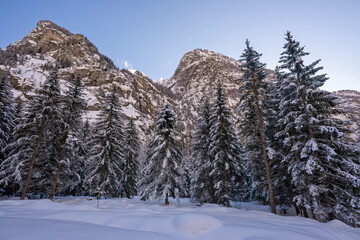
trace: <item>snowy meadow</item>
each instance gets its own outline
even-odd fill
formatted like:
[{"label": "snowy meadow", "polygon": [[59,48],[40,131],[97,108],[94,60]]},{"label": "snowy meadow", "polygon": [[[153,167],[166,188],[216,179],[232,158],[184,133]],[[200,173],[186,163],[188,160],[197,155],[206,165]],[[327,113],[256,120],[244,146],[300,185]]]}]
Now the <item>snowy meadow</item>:
[{"label": "snowy meadow", "polygon": [[[197,206],[188,199],[182,199],[179,205],[174,199],[170,199],[170,206],[164,206],[162,201],[141,201],[137,198],[133,199],[108,199],[100,201],[100,207],[97,211],[97,201],[85,198],[66,197],[53,200],[0,200],[0,239],[13,240],[34,239],[38,240],[83,239],[91,240],[106,239],[122,239],[141,240],[145,239],[168,240],[176,239],[181,240],[192,239],[253,240],[257,239],[278,240],[355,240],[360,239],[360,229],[351,227],[337,220],[326,223],[320,223],[314,220],[295,216],[281,216],[270,213],[269,206],[259,205],[255,202],[249,203],[233,203],[234,208],[228,208],[214,204],[205,204],[201,206]],[[289,215],[293,214],[289,210]]]}]

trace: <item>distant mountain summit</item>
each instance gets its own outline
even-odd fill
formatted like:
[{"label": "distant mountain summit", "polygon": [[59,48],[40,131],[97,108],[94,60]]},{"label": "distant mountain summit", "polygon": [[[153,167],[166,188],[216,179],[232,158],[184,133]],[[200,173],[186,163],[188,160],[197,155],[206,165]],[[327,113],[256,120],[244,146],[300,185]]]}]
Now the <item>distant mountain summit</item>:
[{"label": "distant mountain summit", "polygon": [[[137,126],[139,126],[142,138],[145,142],[150,136],[151,127],[156,115],[156,111],[167,102],[175,111],[178,121],[178,130],[182,135],[184,147],[191,142],[192,131],[196,121],[199,103],[206,97],[213,98],[217,82],[221,81],[224,86],[224,90],[228,97],[228,103],[235,116],[235,110],[238,103],[238,95],[237,90],[240,83],[236,80],[242,77],[241,62],[213,51],[202,49],[196,49],[185,54],[182,58],[173,76],[160,82],[154,82],[141,72],[131,72],[125,69],[119,70],[115,65],[112,60],[99,52],[96,46],[81,34],[74,34],[50,21],[45,20],[38,22],[36,27],[22,39],[0,50],[0,71],[9,72],[11,82],[14,88],[14,97],[26,100],[32,98],[34,91],[43,83],[56,63],[59,67],[59,74],[61,81],[62,93],[67,87],[67,82],[74,76],[80,74],[85,84],[85,91],[87,106],[85,118],[92,120],[96,119],[96,115],[101,108],[105,95],[110,92],[112,84],[116,84],[125,117],[134,119]],[[356,121],[360,120],[359,106],[360,108],[360,92],[348,90],[334,92],[341,102],[341,107],[348,112],[340,118]],[[273,71],[268,70],[267,80],[272,82],[276,79]]]}]

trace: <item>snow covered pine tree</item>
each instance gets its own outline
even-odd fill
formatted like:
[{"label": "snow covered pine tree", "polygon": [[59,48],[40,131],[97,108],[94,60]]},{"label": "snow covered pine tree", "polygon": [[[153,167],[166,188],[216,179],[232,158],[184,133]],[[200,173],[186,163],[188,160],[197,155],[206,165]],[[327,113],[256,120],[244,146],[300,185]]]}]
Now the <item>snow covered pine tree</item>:
[{"label": "snow covered pine tree", "polygon": [[156,127],[153,139],[150,143],[145,162],[145,166],[141,173],[143,177],[140,181],[140,188],[142,191],[140,195],[142,199],[150,199],[148,198],[160,199],[165,198],[165,205],[169,205],[169,197],[177,198],[179,202],[179,190],[183,191],[180,179],[181,163],[182,154],[179,149],[179,145],[176,139],[175,124],[176,122],[174,114],[167,104],[165,105],[160,113],[156,122]]},{"label": "snow covered pine tree", "polygon": [[102,110],[98,115],[98,120],[94,127],[95,134],[92,141],[89,143],[92,147],[88,163],[90,171],[85,179],[85,184],[87,185],[88,189],[91,194],[97,193],[97,199],[100,200],[101,196],[110,197],[120,197],[121,181],[124,171],[123,173],[124,159],[124,133],[121,113],[119,108],[121,108],[115,84],[113,86],[112,93],[107,97]]},{"label": "snow covered pine tree", "polygon": [[216,98],[211,109],[210,124],[211,125],[210,132],[210,146],[209,144],[210,153],[213,159],[212,170],[210,173],[214,180],[215,192],[215,197],[218,202],[230,208],[231,193],[238,189],[239,185],[243,185],[245,181],[245,173],[243,164],[240,155],[241,153],[240,148],[240,144],[237,139],[233,124],[230,110],[226,105],[226,98],[224,95],[221,82],[217,85]]},{"label": "snow covered pine tree", "polygon": [[[247,164],[247,169],[250,170],[250,175],[252,179],[252,195],[257,199],[260,197],[268,197],[270,204],[272,213],[276,214],[276,209],[268,155],[266,138],[264,133],[265,125],[264,107],[265,107],[267,88],[267,83],[264,82],[266,76],[265,69],[265,64],[259,61],[261,55],[252,48],[248,40],[246,40],[246,47],[240,59],[242,62],[241,69],[245,71],[242,77],[238,80],[241,86],[238,90],[240,94],[240,104],[237,109],[238,114],[241,115],[238,122],[240,123],[240,134],[244,139],[244,148]],[[264,179],[264,175],[266,176],[267,188]]]},{"label": "snow covered pine tree", "polygon": [[126,126],[125,133],[125,161],[124,172],[122,180],[122,186],[121,197],[126,196],[124,197],[130,198],[137,195],[137,185],[139,170],[139,164],[138,160],[140,149],[140,143],[137,130],[133,120],[131,118]]},{"label": "snow covered pine tree", "polygon": [[210,143],[210,127],[211,129],[210,121],[211,111],[210,104],[208,98],[205,98],[200,110],[194,135],[192,158],[192,168],[195,172],[192,180],[192,197],[196,202],[201,203],[216,203],[214,187],[214,183],[213,176],[210,176],[213,166],[213,162],[209,147]]},{"label": "snow covered pine tree", "polygon": [[330,117],[338,112],[336,98],[326,91],[319,89],[324,83],[328,79],[325,74],[315,75],[324,68],[316,66],[320,60],[315,61],[309,65],[304,64],[303,57],[309,54],[304,51],[304,47],[300,47],[298,42],[294,40],[291,34],[287,31],[284,51],[281,55],[279,68],[282,72],[280,89],[282,98],[279,104],[281,129],[276,135],[283,139],[286,154],[284,160],[288,165],[291,176],[291,180],[295,188],[295,202],[306,211],[305,207],[310,208],[313,218],[323,222],[336,218],[354,226],[360,226],[360,200],[359,196],[360,180],[359,151],[354,144],[350,142],[342,131],[339,123]]},{"label": "snow covered pine tree", "polygon": [[[72,152],[69,145],[67,145],[67,141],[70,135],[75,135],[80,128],[82,114],[85,107],[85,102],[83,98],[83,86],[82,81],[80,76],[76,77],[71,79],[69,83],[69,88],[66,94],[65,104],[63,106],[63,110],[64,128],[60,133],[60,146],[61,148],[57,162],[57,166],[53,184],[50,196],[50,201],[54,198],[56,190],[60,176],[60,170],[65,161],[64,162],[65,150]],[[70,180],[72,175],[70,168],[68,168],[68,173]],[[66,161],[66,166],[70,167],[71,164],[70,161]],[[67,183],[71,185],[70,181]]]},{"label": "snow covered pine tree", "polygon": [[[5,148],[9,144],[15,124],[14,122],[15,118],[15,111],[13,101],[13,97],[10,84],[7,73],[3,74],[0,74],[0,131],[0,165],[4,161],[6,157]],[[2,189],[0,183],[0,195],[2,195],[4,189]]]},{"label": "snow covered pine tree", "polygon": [[[9,154],[7,158],[2,164],[0,173],[2,180],[5,184],[12,179],[22,187],[21,199],[25,199],[31,178],[34,177],[37,179],[32,179],[33,183],[33,188],[32,193],[45,194],[50,180],[47,173],[52,170],[54,166],[49,158],[51,154],[53,155],[56,150],[56,132],[61,128],[60,97],[60,91],[59,82],[57,74],[57,68],[50,73],[50,74],[35,96],[27,105],[23,115],[23,118],[14,130],[13,141],[7,146]],[[41,148],[43,155],[41,158],[41,163],[35,165],[35,160]],[[49,145],[46,141],[51,140],[53,144]],[[44,149],[46,146],[46,152]]]},{"label": "snow covered pine tree", "polygon": [[11,87],[8,77],[7,73],[3,74],[0,74],[0,117],[1,121],[0,122],[0,165],[4,161],[5,157],[5,147],[9,144],[12,133],[14,126],[15,112]]}]

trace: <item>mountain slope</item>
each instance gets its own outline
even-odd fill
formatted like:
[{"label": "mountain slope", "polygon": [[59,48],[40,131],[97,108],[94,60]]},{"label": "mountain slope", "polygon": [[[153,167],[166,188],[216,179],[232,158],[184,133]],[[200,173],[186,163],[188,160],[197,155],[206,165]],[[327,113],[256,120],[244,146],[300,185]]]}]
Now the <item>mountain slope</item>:
[{"label": "mountain slope", "polygon": [[104,99],[104,94],[108,93],[112,87],[112,84],[116,84],[123,108],[123,113],[129,118],[134,118],[136,123],[141,129],[142,136],[148,135],[150,126],[155,115],[155,110],[163,105],[163,102],[171,102],[171,99],[164,97],[162,93],[154,86],[151,80],[142,73],[138,72],[130,72],[124,69],[120,70],[116,68],[113,62],[108,58],[99,52],[97,48],[87,38],[80,34],[72,34],[67,30],[49,21],[40,21],[35,29],[31,31],[21,40],[8,46],[0,52],[0,71],[6,71],[10,73],[10,79],[14,89],[14,96],[23,100],[31,99],[35,91],[44,81],[56,63],[59,67],[59,74],[62,92],[67,88],[67,82],[74,76],[80,74],[84,81],[87,106],[86,118],[92,120],[96,119],[96,114],[100,109]]}]

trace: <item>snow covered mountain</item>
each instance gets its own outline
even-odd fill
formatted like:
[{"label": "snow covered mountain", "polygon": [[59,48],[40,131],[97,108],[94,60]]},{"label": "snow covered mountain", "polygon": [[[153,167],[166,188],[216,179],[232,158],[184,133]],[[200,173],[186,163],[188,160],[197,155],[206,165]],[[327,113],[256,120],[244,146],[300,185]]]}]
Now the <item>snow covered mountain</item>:
[{"label": "snow covered mountain", "polygon": [[137,71],[133,72],[124,69],[120,70],[114,65],[113,61],[99,52],[95,45],[90,42],[87,38],[80,34],[72,34],[67,30],[47,20],[45,21],[39,21],[36,28],[31,31],[21,40],[8,46],[0,52],[0,71],[6,71],[10,73],[10,79],[14,89],[14,96],[23,100],[31,99],[35,91],[45,80],[56,62],[60,67],[59,74],[62,92],[66,89],[67,83],[71,77],[80,74],[85,84],[85,94],[87,105],[86,118],[94,120],[101,107],[105,94],[109,92],[113,83],[117,85],[117,89],[120,96],[123,112],[126,117],[135,119],[135,123],[140,127],[143,136],[148,135],[149,128],[155,115],[154,111],[163,105],[163,101],[167,102],[172,100],[165,96],[156,88],[151,80],[144,74]]},{"label": "snow covered mountain", "polygon": [[[157,111],[166,103],[170,104],[177,115],[178,123],[178,130],[182,136],[184,146],[191,142],[191,134],[196,121],[199,103],[206,97],[213,98],[217,82],[222,81],[225,92],[228,97],[228,102],[235,115],[235,110],[238,103],[238,95],[236,91],[240,84],[235,80],[242,76],[241,63],[231,58],[209,50],[196,49],[185,54],[182,58],[173,76],[160,82],[154,82],[141,72],[129,71],[125,69],[119,70],[114,64],[112,60],[100,53],[94,44],[81,34],[74,34],[50,21],[39,21],[37,27],[31,31],[21,40],[12,44],[0,51],[0,71],[9,71],[15,97],[25,100],[32,98],[35,89],[39,87],[45,80],[56,62],[60,67],[59,74],[61,80],[62,92],[66,89],[67,83],[72,76],[81,74],[85,85],[85,92],[87,105],[86,118],[92,120],[96,119],[96,115],[101,108],[105,95],[109,92],[113,83],[117,84],[124,115],[128,118],[133,118],[139,127],[143,140],[147,141]],[[333,92],[339,98],[342,108],[347,112],[338,118],[360,121],[360,93],[351,90]],[[275,76],[273,71],[268,70],[268,81],[275,81]],[[356,137],[355,131],[356,125],[352,124],[352,137]]]},{"label": "snow covered mountain", "polygon": [[[173,76],[169,79],[162,82],[162,84],[168,87],[174,94],[177,103],[181,113],[178,118],[183,125],[182,128],[186,132],[185,137],[186,142],[190,141],[191,133],[195,125],[197,116],[198,108],[202,100],[207,97],[212,101],[215,95],[216,86],[219,81],[222,82],[224,91],[228,98],[228,104],[232,110],[233,116],[236,116],[236,108],[238,104],[238,95],[237,90],[241,84],[237,80],[243,75],[243,71],[241,69],[241,62],[234,59],[213,51],[202,49],[196,49],[185,54],[182,58]],[[269,69],[267,79],[269,81],[275,81],[275,73]]]}]

